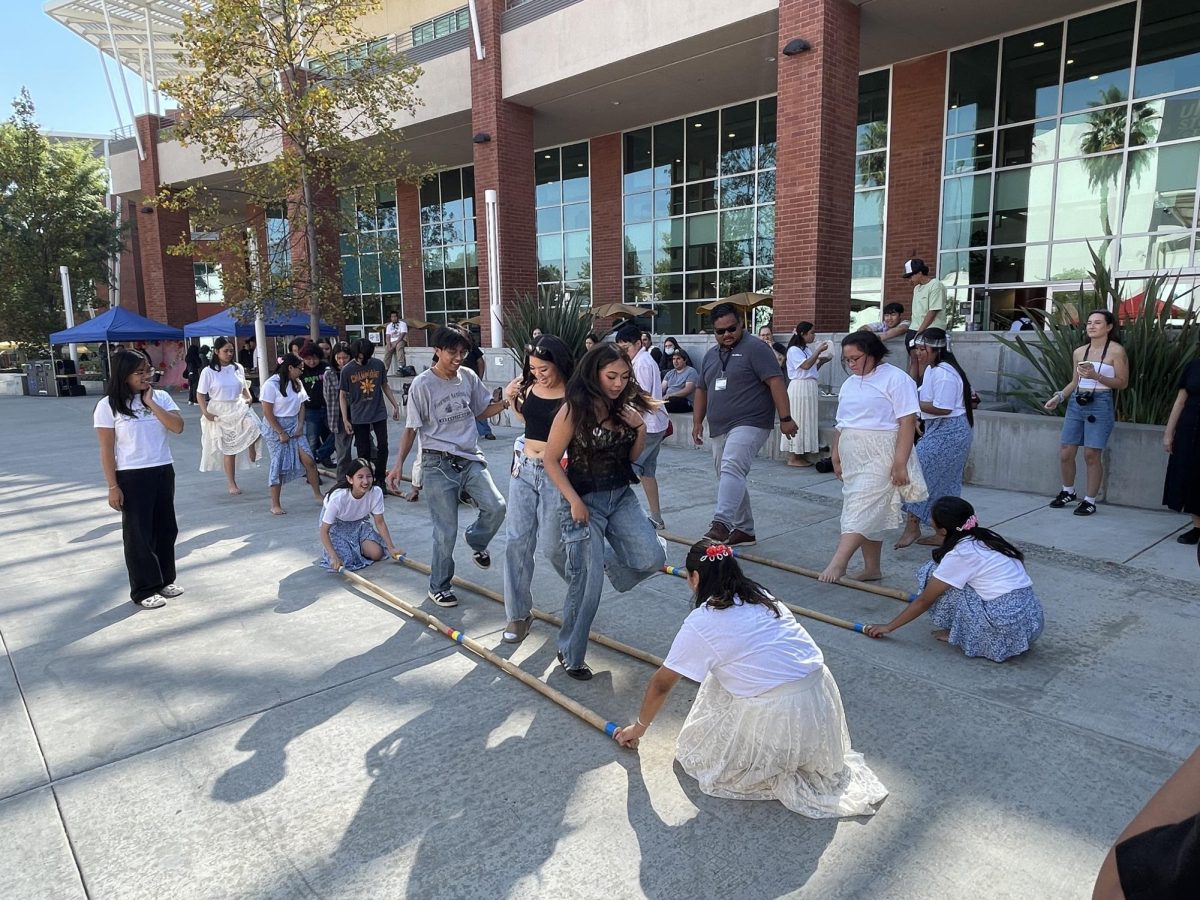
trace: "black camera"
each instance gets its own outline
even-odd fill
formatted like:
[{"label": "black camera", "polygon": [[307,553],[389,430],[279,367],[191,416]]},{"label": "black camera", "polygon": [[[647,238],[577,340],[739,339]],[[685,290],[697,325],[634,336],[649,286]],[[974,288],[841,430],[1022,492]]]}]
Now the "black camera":
[{"label": "black camera", "polygon": [[1095,398],[1093,392],[1085,393],[1076,393],[1076,401],[1078,405],[1085,406],[1092,403]]}]

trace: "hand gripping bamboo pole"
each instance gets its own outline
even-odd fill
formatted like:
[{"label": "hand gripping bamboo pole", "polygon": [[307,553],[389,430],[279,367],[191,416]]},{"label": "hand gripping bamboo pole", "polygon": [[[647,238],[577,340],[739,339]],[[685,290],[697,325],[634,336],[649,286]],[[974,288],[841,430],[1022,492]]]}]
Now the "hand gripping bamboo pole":
[{"label": "hand gripping bamboo pole", "polygon": [[452,628],[434,616],[415,607],[367,579],[342,567],[339,571],[346,579],[358,585],[407,615],[465,647],[476,655],[489,662],[567,710],[613,739],[620,726],[615,722],[607,720],[528,673],[509,661],[497,655],[461,632]]},{"label": "hand gripping bamboo pole", "polygon": [[[780,602],[795,614],[827,623],[863,634],[865,625],[861,623],[852,622],[792,604],[781,600]],[[667,565],[663,567],[662,572],[681,578],[687,578],[686,570],[681,567]]]},{"label": "hand gripping bamboo pole", "polygon": [[[915,595],[896,589],[843,577],[833,583],[843,586],[872,593],[902,602],[909,603],[915,599]],[[732,548],[735,558],[816,579],[820,576],[818,571],[746,553],[735,547]],[[659,536],[666,540],[689,547],[696,542],[677,535],[659,531]]]}]

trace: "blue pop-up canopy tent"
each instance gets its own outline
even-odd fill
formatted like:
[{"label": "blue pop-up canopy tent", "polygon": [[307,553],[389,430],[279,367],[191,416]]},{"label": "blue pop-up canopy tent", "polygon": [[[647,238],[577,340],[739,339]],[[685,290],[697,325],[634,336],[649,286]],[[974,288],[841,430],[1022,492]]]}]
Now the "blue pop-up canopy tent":
[{"label": "blue pop-up canopy tent", "polygon": [[[229,309],[185,326],[182,334],[188,338],[195,337],[230,335],[245,339],[255,337],[255,324],[252,316],[247,319],[236,318]],[[278,314],[264,313],[267,337],[275,337],[309,334],[310,318],[308,312],[294,311],[289,313]],[[336,328],[321,320],[319,327],[319,334],[332,337],[338,333]]]},{"label": "blue pop-up canopy tent", "polygon": [[52,345],[79,343],[116,342],[146,340],[183,340],[185,330],[152,320],[120,307],[115,307],[101,315],[73,327],[51,334],[48,339]]}]

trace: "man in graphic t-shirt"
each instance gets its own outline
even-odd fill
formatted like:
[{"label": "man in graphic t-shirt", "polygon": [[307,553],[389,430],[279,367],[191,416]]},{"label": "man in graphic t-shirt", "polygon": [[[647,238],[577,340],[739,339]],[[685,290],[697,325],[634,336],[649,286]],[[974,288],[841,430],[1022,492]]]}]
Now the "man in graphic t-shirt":
[{"label": "man in graphic t-shirt", "polygon": [[456,544],[459,495],[465,492],[478,506],[478,517],[464,532],[476,566],[489,569],[491,560],[486,548],[504,520],[506,506],[486,467],[486,461],[479,449],[475,422],[478,417],[491,416],[508,407],[508,400],[494,401],[478,376],[462,364],[471,347],[471,342],[460,330],[443,327],[436,330],[431,341],[437,358],[432,368],[416,376],[409,388],[406,426],[400,439],[398,457],[386,476],[389,488],[398,490],[405,461],[419,433],[421,445],[422,489],[430,509],[434,537],[428,598],[441,607],[453,607],[458,601],[450,586],[454,573],[453,549]]}]

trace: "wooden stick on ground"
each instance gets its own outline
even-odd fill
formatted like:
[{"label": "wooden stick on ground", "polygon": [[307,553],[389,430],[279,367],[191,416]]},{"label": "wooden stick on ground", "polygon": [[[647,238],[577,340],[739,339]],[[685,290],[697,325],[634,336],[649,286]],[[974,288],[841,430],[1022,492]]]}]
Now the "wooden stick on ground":
[{"label": "wooden stick on ground", "polygon": [[[588,640],[655,666],[662,666],[662,658],[594,631],[590,631]],[[499,603],[504,604],[503,595],[484,586],[470,582],[455,575],[451,580],[453,585]],[[423,563],[410,559],[406,556],[399,556],[396,561],[415,571],[428,575],[431,567]],[[532,608],[531,613],[537,619],[561,627],[562,623],[561,618]]]},{"label": "wooden stick on ground", "polygon": [[[916,596],[900,590],[844,577],[835,582],[839,585],[871,593],[907,603],[911,602]],[[733,549],[734,556],[747,561],[815,579],[820,576],[818,571],[746,553],[735,547]],[[660,531],[659,536],[666,540],[689,547],[696,542],[680,536]]]},{"label": "wooden stick on ground", "polygon": [[388,591],[356,573],[343,568],[339,571],[344,577],[419,622],[462,645],[481,658],[491,663],[612,738],[620,726],[615,722],[607,720],[528,673],[509,661],[495,654],[477,642],[433,616],[415,607]]},{"label": "wooden stick on ground", "polygon": [[[852,622],[792,604],[785,601],[780,601],[795,614],[820,621],[864,634],[864,624]],[[681,578],[687,578],[686,571],[682,567],[668,566],[663,567],[662,572]]]}]

